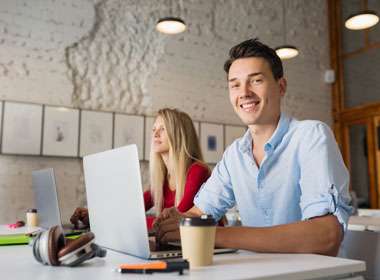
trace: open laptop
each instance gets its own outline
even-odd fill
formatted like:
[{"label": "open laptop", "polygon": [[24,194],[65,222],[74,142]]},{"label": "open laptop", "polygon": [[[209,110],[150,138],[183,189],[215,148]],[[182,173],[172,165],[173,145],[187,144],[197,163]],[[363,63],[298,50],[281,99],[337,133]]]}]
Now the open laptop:
[{"label": "open laptop", "polygon": [[48,229],[53,226],[58,225],[62,225],[65,235],[78,234],[86,230],[74,229],[74,225],[68,224],[63,226],[62,224],[57,191],[54,172],[53,168],[49,168],[47,169],[32,171],[32,183],[35,200],[35,206],[37,210],[39,223],[39,227],[44,229]]},{"label": "open laptop", "polygon": [[[146,259],[155,259],[175,257],[181,257],[181,251],[179,246],[169,250],[156,249],[150,248],[147,226],[145,216],[145,211],[138,153],[136,145],[130,145],[119,148],[91,155],[85,156],[83,160],[86,189],[88,207],[91,224],[91,231],[95,234],[97,243],[101,246],[120,252],[125,253]],[[231,252],[231,249],[216,249],[214,253]]]}]

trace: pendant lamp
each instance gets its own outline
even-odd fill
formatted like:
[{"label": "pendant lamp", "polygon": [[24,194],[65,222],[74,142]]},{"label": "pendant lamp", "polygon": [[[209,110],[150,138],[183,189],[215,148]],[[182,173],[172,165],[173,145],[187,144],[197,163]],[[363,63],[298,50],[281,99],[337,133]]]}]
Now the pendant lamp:
[{"label": "pendant lamp", "polygon": [[277,54],[282,60],[289,59],[296,57],[299,53],[299,50],[294,46],[290,45],[286,43],[286,31],[287,33],[286,24],[286,13],[285,0],[282,0],[283,8],[283,15],[284,37],[284,45],[278,46],[280,47],[275,48],[275,50]]},{"label": "pendant lamp", "polygon": [[[177,34],[185,31],[186,29],[186,25],[184,21],[181,17],[178,17],[170,16],[168,17],[164,17],[159,19],[156,25],[156,30],[162,33],[167,34]],[[180,1],[174,1],[173,0],[172,5],[169,9],[169,14],[172,15],[179,12],[180,14],[183,10],[184,12],[183,4],[182,0],[178,0]]]},{"label": "pendant lamp", "polygon": [[186,30],[186,26],[185,22],[181,19],[176,17],[167,17],[159,19],[156,25],[156,29],[160,32],[167,34],[177,34],[182,32]]},{"label": "pendant lamp", "polygon": [[357,13],[353,14],[348,17],[345,22],[345,27],[352,30],[361,30],[366,29],[372,27],[378,23],[379,21],[379,17],[376,12],[367,10]]}]

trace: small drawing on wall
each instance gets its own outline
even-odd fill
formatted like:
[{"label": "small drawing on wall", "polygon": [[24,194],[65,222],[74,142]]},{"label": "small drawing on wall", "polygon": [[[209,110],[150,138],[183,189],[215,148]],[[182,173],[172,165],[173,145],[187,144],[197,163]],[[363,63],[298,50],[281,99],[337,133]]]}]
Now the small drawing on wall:
[{"label": "small drawing on wall", "polygon": [[43,146],[42,155],[60,156],[65,156],[74,157],[78,156],[79,127],[79,110],[67,108],[46,106],[45,108],[44,121]]},{"label": "small drawing on wall", "polygon": [[2,120],[3,116],[2,115],[3,107],[3,103],[4,102],[0,101],[0,147],[1,145],[1,140],[2,136],[1,138],[2,132]]},{"label": "small drawing on wall", "polygon": [[199,129],[200,123],[197,121],[193,121],[193,123],[196,133],[199,139]]},{"label": "small drawing on wall", "polygon": [[114,148],[119,147],[131,144],[136,144],[138,149],[139,159],[143,159],[144,132],[144,116],[137,116],[121,114],[115,114],[115,120],[114,143]]},{"label": "small drawing on wall", "polygon": [[226,148],[230,145],[237,139],[243,136],[247,129],[247,127],[241,126],[226,125],[225,128],[225,148]]},{"label": "small drawing on wall", "polygon": [[207,150],[210,151],[216,151],[217,145],[217,141],[216,136],[212,135],[209,135],[207,141]]},{"label": "small drawing on wall", "polygon": [[80,157],[87,155],[104,151],[112,149],[113,120],[113,114],[105,112],[99,112],[83,110],[81,113],[80,152]]},{"label": "small drawing on wall", "polygon": [[2,153],[11,154],[39,155],[41,148],[42,111],[42,105],[18,103],[14,102],[4,102],[4,115],[2,141]]},{"label": "small drawing on wall", "polygon": [[152,130],[155,119],[154,117],[146,117],[145,120],[145,141],[144,158],[145,160],[149,160],[150,158],[150,148],[151,142]]},{"label": "small drawing on wall", "polygon": [[223,152],[224,148],[223,143],[223,125],[206,123],[200,123],[200,142],[203,154],[206,162],[209,163],[217,163],[222,157]]}]

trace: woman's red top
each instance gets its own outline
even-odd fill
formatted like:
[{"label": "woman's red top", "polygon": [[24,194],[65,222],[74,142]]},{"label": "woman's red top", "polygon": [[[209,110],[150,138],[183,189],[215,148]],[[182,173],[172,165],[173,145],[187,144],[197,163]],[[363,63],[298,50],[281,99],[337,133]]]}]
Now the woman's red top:
[{"label": "woman's red top", "polygon": [[[192,208],[194,204],[193,201],[195,196],[203,183],[209,178],[210,174],[209,169],[205,166],[197,162],[195,162],[189,167],[187,175],[184,190],[184,194],[182,199],[178,205],[177,208],[179,212],[185,212]],[[175,204],[175,198],[176,190],[173,191],[170,189],[167,181],[165,181],[163,188],[163,209],[173,207]],[[146,211],[153,207],[154,205],[153,199],[150,190],[144,192],[144,197],[145,209]],[[147,218],[148,228],[150,228],[154,218]]]}]

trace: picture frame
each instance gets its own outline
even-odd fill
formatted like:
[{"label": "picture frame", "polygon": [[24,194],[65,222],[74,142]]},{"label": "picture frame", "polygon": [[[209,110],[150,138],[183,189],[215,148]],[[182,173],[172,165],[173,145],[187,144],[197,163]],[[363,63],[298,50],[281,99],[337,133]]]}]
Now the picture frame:
[{"label": "picture frame", "polygon": [[70,108],[61,107],[45,106],[44,111],[44,115],[42,155],[51,156],[76,157],[78,156],[79,132],[79,110]]},{"label": "picture frame", "polygon": [[150,149],[151,143],[152,131],[153,125],[155,121],[155,117],[145,117],[145,126],[144,124],[145,130],[145,136],[144,155],[144,159],[148,161],[149,161],[150,157]]},{"label": "picture frame", "polygon": [[230,145],[237,139],[243,136],[247,129],[248,128],[244,126],[226,125],[225,126],[225,148],[226,148]]},{"label": "picture frame", "polygon": [[3,116],[3,103],[4,105],[3,101],[0,101],[0,151],[1,149],[2,138],[3,130],[2,132]]},{"label": "picture frame", "polygon": [[12,102],[4,102],[4,112],[2,141],[2,153],[7,154],[34,155],[41,155],[41,145],[42,119],[43,107],[42,105]]},{"label": "picture frame", "polygon": [[193,121],[193,123],[196,133],[199,139],[200,133],[199,135],[200,130],[199,125],[200,127],[200,122],[198,121]]},{"label": "picture frame", "polygon": [[97,153],[111,149],[112,149],[113,139],[113,114],[114,113],[83,110],[81,111],[80,132],[80,157],[91,154]]},{"label": "picture frame", "polygon": [[116,148],[131,144],[137,144],[139,158],[141,161],[144,157],[144,117],[135,115],[119,114],[115,114],[114,127],[114,147]]},{"label": "picture frame", "polygon": [[204,158],[207,163],[214,164],[221,160],[224,150],[223,125],[219,124],[205,123],[200,123],[200,143]]}]

